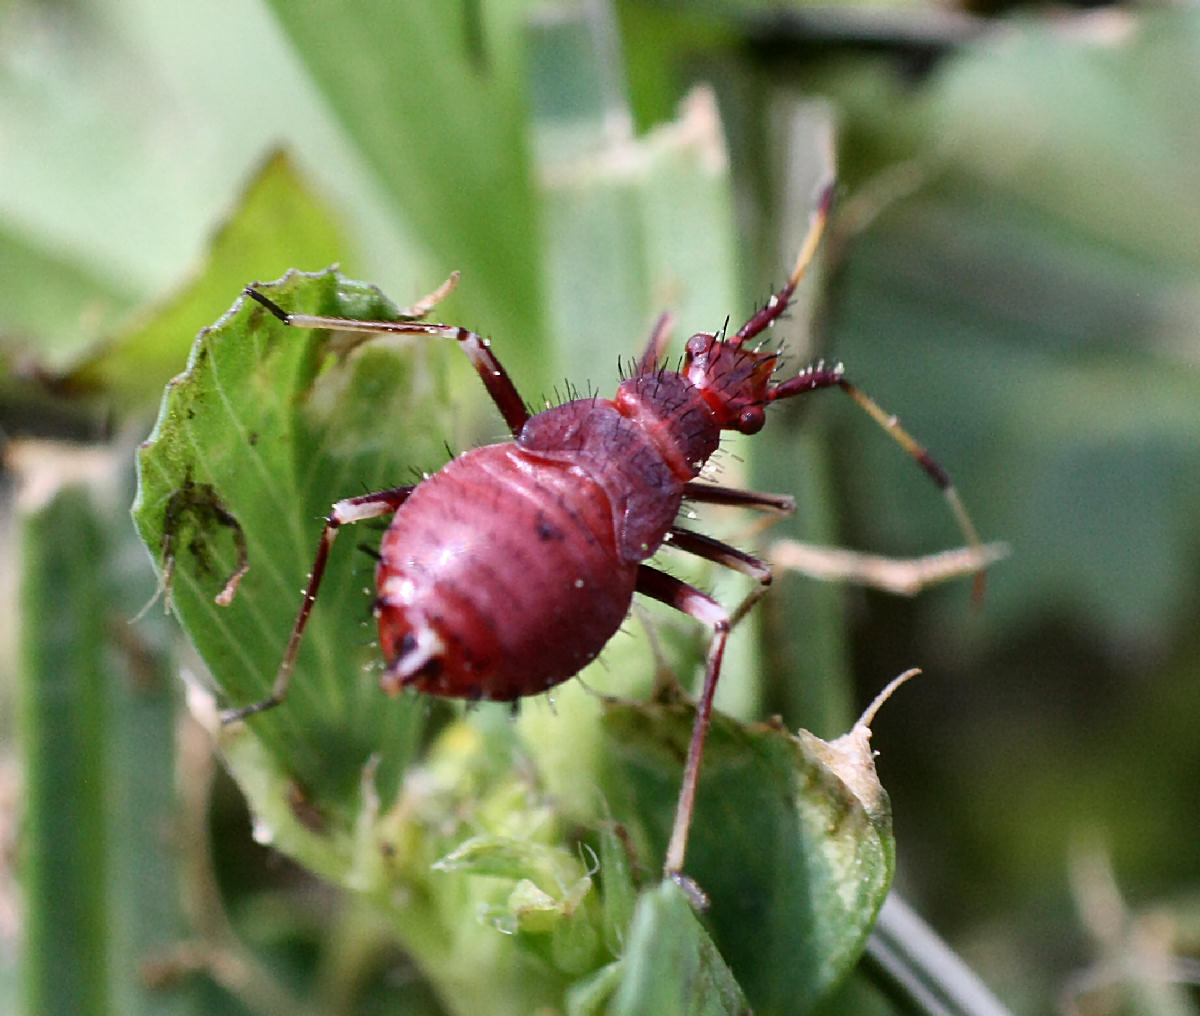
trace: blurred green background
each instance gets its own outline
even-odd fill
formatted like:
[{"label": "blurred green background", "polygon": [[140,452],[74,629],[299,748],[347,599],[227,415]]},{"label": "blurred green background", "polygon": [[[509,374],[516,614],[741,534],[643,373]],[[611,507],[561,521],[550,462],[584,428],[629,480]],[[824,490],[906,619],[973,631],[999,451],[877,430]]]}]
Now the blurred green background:
[{"label": "blurred green background", "polygon": [[[65,463],[73,479],[87,469],[127,486],[133,444],[148,432],[163,384],[182,367],[193,337],[250,281],[335,261],[403,304],[461,267],[465,282],[445,313],[505,342],[505,362],[528,398],[563,378],[612,386],[616,360],[640,344],[650,306],[612,307],[609,348],[576,349],[560,324],[605,310],[588,303],[589,273],[637,272],[604,252],[556,248],[554,205],[538,198],[534,165],[570,164],[572,88],[601,96],[617,140],[675,117],[680,100],[700,81],[715,87],[732,168],[728,228],[706,242],[732,245],[737,272],[734,319],[780,281],[803,224],[820,157],[796,153],[796,135],[833,123],[839,204],[823,254],[818,312],[806,347],[804,321],[793,320],[794,359],[822,355],[842,362],[950,470],[984,538],[1008,541],[1013,555],[991,572],[983,609],[974,612],[962,584],[907,600],[785,576],[760,608],[765,670],[760,710],[828,737],[891,677],[914,664],[926,672],[885,709],[874,726],[881,773],[895,812],[899,888],[1014,1010],[1194,1013],[1200,976],[1200,13],[1192,5],[1088,9],[897,4],[884,8],[716,2],[582,4],[603,71],[588,81],[571,72],[584,64],[530,44],[530,19],[546,24],[574,9],[478,0],[407,13],[369,2],[323,5],[224,0],[186,9],[145,0],[0,5],[0,355],[4,439],[43,437],[123,448],[104,466]],[[844,399],[820,395],[778,412],[757,444],[739,446],[756,484],[798,495],[795,521],[771,531],[901,556],[942,549],[958,539],[926,479]],[[258,934],[277,918],[260,888],[300,879],[249,839],[235,793],[218,779],[212,806],[221,890]],[[250,179],[282,148],[328,222],[265,201],[265,229],[303,220],[312,263],[244,224],[217,232]],[[1,720],[4,859],[29,851],[16,835],[21,789],[13,732],[18,616],[0,619],[5,647]],[[15,1001],[20,911],[11,863],[0,884],[0,988]],[[130,614],[154,592],[137,547],[124,561]],[[301,967],[320,927],[275,931]],[[564,292],[545,266],[567,249],[577,286]],[[156,608],[137,631],[155,653],[168,638]],[[3,554],[8,602],[15,602],[17,550]],[[452,444],[490,431],[455,420]],[[46,583],[51,601],[76,590],[74,578]],[[721,322],[681,321],[682,329],[714,328]]]}]

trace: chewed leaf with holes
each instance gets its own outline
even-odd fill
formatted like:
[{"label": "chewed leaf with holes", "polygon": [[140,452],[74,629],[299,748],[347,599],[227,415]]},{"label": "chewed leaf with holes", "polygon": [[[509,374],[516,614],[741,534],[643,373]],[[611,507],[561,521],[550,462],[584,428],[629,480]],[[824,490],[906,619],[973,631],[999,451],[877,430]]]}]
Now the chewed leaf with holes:
[{"label": "chewed leaf with holes", "polygon": [[[433,391],[424,366],[432,360],[413,348],[397,352],[372,343],[339,355],[329,333],[287,328],[251,301],[241,297],[226,316],[198,336],[187,369],[169,384],[155,429],[140,451],[136,524],[164,579],[166,594],[218,686],[222,704],[243,704],[262,698],[275,673],[298,607],[324,516],[335,498],[409,482],[416,468],[437,467],[445,458],[440,394]],[[375,685],[368,593],[374,562],[354,546],[376,536],[365,528],[339,544],[301,653],[288,706],[253,720],[257,735],[313,801],[346,800],[370,755],[382,752],[379,774],[383,787],[391,786],[411,755],[425,705],[386,699]],[[329,272],[313,275],[294,273],[262,290],[295,312],[393,319],[398,312],[376,290]]]}]

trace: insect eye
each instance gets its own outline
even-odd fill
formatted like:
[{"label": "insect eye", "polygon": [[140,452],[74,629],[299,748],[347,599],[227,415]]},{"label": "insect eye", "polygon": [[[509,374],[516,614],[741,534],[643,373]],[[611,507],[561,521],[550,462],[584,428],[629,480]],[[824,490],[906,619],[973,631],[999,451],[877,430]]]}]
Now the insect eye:
[{"label": "insect eye", "polygon": [[765,423],[765,413],[761,407],[754,406],[743,409],[739,415],[737,429],[743,434],[754,434],[761,430]]}]

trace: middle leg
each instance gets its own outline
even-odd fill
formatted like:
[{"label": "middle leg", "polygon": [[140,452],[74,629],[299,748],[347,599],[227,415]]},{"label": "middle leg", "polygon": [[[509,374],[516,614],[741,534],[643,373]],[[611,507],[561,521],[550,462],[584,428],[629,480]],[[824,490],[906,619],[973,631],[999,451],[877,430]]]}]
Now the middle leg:
[{"label": "middle leg", "polygon": [[755,579],[758,583],[731,614],[729,620],[731,628],[737,625],[741,620],[765,593],[773,578],[772,568],[767,562],[709,536],[679,527],[672,527],[666,545],[713,562]]},{"label": "middle leg", "polygon": [[787,515],[794,513],[796,508],[794,499],[787,495],[759,492],[694,481],[690,481],[684,484],[684,498],[696,502],[728,506],[745,507],[768,511],[774,511]]}]

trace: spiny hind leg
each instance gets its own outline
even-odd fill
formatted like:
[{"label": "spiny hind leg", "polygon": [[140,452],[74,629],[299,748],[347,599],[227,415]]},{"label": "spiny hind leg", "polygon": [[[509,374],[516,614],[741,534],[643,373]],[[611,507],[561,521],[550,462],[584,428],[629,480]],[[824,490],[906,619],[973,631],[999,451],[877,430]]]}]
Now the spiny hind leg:
[{"label": "spiny hind leg", "polygon": [[672,831],[664,864],[664,874],[682,887],[699,907],[704,903],[703,892],[682,872],[693,814],[704,745],[711,720],[713,700],[730,628],[730,618],[724,607],[705,594],[684,582],[647,565],[640,565],[637,573],[636,591],[666,604],[708,626],[713,633],[707,657],[704,684],[697,704]]}]

